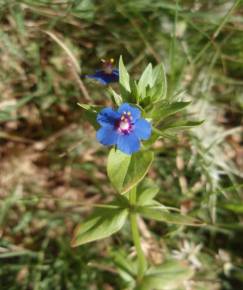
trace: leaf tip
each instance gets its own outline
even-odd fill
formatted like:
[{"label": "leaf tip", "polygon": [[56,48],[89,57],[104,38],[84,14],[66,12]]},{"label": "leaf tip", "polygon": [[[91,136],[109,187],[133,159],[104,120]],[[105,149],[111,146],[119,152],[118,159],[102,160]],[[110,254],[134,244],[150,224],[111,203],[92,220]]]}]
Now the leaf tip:
[{"label": "leaf tip", "polygon": [[81,244],[78,244],[77,239],[78,232],[80,228],[80,225],[77,225],[74,230],[72,238],[70,244],[72,248],[79,246]]},{"label": "leaf tip", "polygon": [[70,246],[73,248],[77,247],[79,245],[76,243],[76,239],[74,238],[73,238],[70,243]]}]

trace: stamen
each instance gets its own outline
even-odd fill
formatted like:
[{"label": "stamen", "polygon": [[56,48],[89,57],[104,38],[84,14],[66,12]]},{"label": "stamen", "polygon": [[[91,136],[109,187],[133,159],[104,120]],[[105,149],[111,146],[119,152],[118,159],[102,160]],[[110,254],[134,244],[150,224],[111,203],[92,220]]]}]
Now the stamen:
[{"label": "stamen", "polygon": [[129,134],[131,132],[132,128],[131,119],[132,119],[131,117],[131,113],[129,112],[124,111],[122,114],[122,117],[121,115],[120,120],[118,124],[118,127],[117,127],[120,132],[124,134]]}]

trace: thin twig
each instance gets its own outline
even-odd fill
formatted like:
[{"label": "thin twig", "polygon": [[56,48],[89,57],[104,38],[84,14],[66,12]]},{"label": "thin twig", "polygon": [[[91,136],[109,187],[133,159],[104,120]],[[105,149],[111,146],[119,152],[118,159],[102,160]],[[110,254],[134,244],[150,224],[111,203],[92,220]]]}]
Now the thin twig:
[{"label": "thin twig", "polygon": [[85,100],[85,101],[90,102],[92,100],[84,84],[79,75],[75,69],[72,62],[68,59],[67,62],[68,67],[71,74],[73,78],[76,82],[80,89],[80,90],[82,93]]},{"label": "thin twig", "polygon": [[44,34],[45,33],[53,39],[66,53],[68,57],[68,66],[73,77],[79,86],[80,90],[82,93],[86,101],[91,101],[91,98],[81,79],[80,80],[81,69],[79,65],[79,63],[69,48],[54,34],[52,32],[43,30]]}]

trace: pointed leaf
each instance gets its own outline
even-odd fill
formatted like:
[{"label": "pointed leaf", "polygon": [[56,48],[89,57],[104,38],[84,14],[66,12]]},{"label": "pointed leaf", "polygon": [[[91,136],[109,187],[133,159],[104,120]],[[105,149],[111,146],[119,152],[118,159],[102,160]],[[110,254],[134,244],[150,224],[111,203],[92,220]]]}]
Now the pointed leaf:
[{"label": "pointed leaf", "polygon": [[138,290],[153,290],[178,289],[178,287],[180,287],[183,282],[188,280],[194,275],[193,270],[181,262],[177,261],[172,261],[172,260],[166,262],[160,266],[155,268],[150,268],[144,277],[142,282],[139,286]]},{"label": "pointed leaf", "polygon": [[104,208],[99,208],[95,209],[92,215],[85,221],[78,226],[75,231],[73,239],[71,245],[74,247],[88,243],[94,241],[105,238],[110,236],[121,229],[125,222],[128,214],[128,209],[118,204],[123,202],[120,201],[119,202],[110,204],[111,206],[114,205],[114,208],[110,207]]},{"label": "pointed leaf", "polygon": [[154,105],[154,107],[152,111],[148,113],[148,117],[151,118],[157,123],[166,118],[186,108],[191,102],[183,102],[165,103],[164,101],[160,101]]},{"label": "pointed leaf", "polygon": [[152,75],[152,66],[150,62],[147,67],[146,67],[139,80],[138,85],[138,92],[140,97],[143,98],[147,95],[145,95],[145,90],[147,86],[153,87],[152,86],[153,82]]},{"label": "pointed leaf", "polygon": [[152,86],[150,90],[148,91],[148,95],[151,97],[152,101],[158,101],[166,98],[167,90],[167,82],[165,70],[163,65],[162,63],[158,65],[153,69],[152,78]]},{"label": "pointed leaf", "polygon": [[123,103],[122,97],[118,94],[117,94],[110,86],[109,91],[112,95],[113,100],[116,104],[118,107]]},{"label": "pointed leaf", "polygon": [[159,131],[162,132],[166,130],[175,131],[173,132],[178,131],[188,129],[198,126],[200,126],[204,121],[190,121],[184,120],[180,121],[176,121],[174,122],[169,120],[164,122],[163,122],[158,126],[160,127],[156,128],[156,132],[158,133]]},{"label": "pointed leaf", "polygon": [[152,203],[151,202],[157,194],[159,191],[159,187],[155,184],[151,182],[153,181],[147,181],[147,183],[143,184],[140,186],[138,186],[137,193],[138,199],[137,204],[141,206],[147,205]]},{"label": "pointed leaf", "polygon": [[124,65],[122,56],[120,56],[119,63],[119,82],[121,86],[122,87],[128,92],[130,92],[130,87],[129,80],[130,78],[125,66]]},{"label": "pointed leaf", "polygon": [[124,250],[118,250],[116,249],[112,255],[113,260],[115,264],[118,268],[121,273],[122,276],[126,275],[129,280],[134,279],[132,278],[136,277],[136,261],[133,260],[135,259],[131,259],[127,256],[127,252]]},{"label": "pointed leaf", "polygon": [[144,152],[140,151],[132,155],[127,155],[118,150],[111,149],[108,159],[107,172],[112,184],[121,194],[125,193],[135,186],[141,181],[148,171],[151,164],[153,160],[153,152]]},{"label": "pointed leaf", "polygon": [[231,211],[236,213],[239,214],[243,214],[243,203],[239,201],[238,203],[225,203],[221,206],[224,208]]},{"label": "pointed leaf", "polygon": [[144,218],[160,221],[167,223],[174,224],[192,226],[198,226],[202,225],[202,222],[192,217],[184,215],[179,214],[175,212],[169,212],[168,209],[164,206],[156,202],[154,202],[150,205],[142,206],[137,207],[137,212],[141,214]]},{"label": "pointed leaf", "polygon": [[78,103],[78,105],[82,108],[83,112],[84,119],[90,123],[96,130],[99,128],[99,123],[98,125],[96,118],[97,120],[97,115],[100,110],[104,108],[102,106],[98,106],[86,104],[82,104]]},{"label": "pointed leaf", "polygon": [[128,101],[132,103],[137,103],[138,105],[139,101],[139,95],[137,82],[131,79],[130,82],[131,93]]}]

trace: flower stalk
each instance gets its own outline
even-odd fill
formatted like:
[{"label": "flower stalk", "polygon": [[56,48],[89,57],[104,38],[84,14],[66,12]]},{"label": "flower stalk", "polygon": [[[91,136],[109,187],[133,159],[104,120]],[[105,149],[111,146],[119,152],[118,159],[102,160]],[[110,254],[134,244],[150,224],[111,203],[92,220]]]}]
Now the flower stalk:
[{"label": "flower stalk", "polygon": [[129,199],[131,207],[130,216],[130,221],[132,236],[136,251],[138,260],[137,279],[138,284],[142,279],[144,275],[147,268],[147,263],[146,258],[142,249],[141,242],[140,234],[138,228],[137,218],[137,214],[133,209],[133,208],[136,204],[137,196],[137,188],[135,187],[130,191],[129,195]]}]

